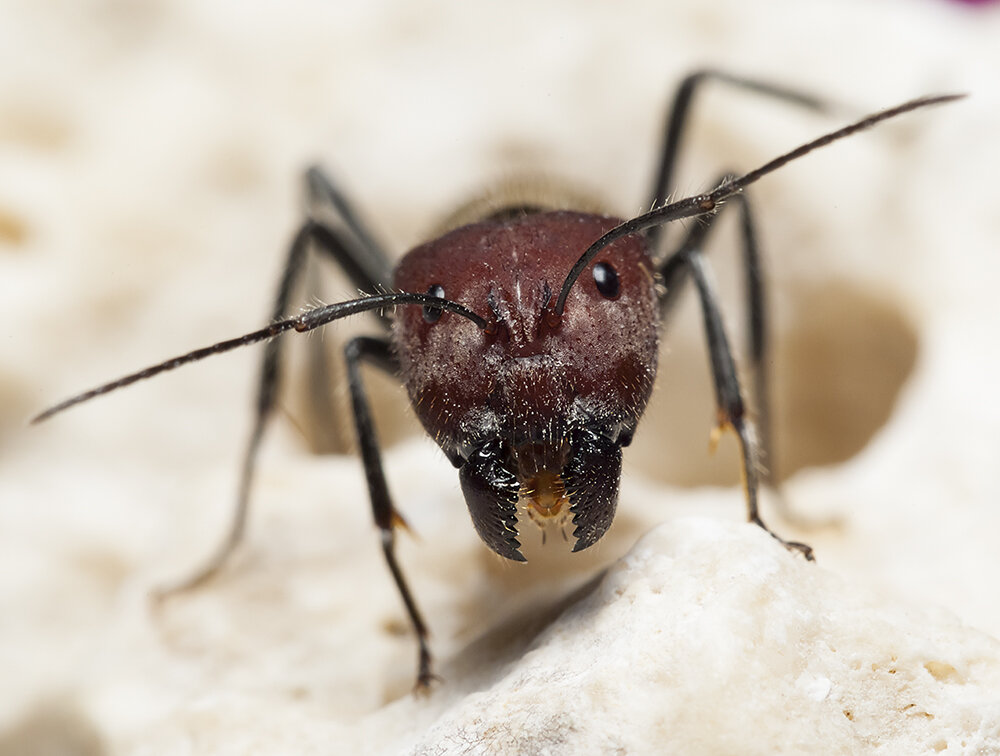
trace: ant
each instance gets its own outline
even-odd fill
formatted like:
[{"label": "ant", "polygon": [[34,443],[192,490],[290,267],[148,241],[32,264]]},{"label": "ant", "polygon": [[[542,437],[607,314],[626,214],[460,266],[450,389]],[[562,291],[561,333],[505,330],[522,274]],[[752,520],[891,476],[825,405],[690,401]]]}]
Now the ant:
[{"label": "ant", "polygon": [[[420,422],[456,468],[475,529],[488,547],[504,558],[523,562],[518,535],[518,512],[540,525],[571,526],[575,553],[596,543],[610,527],[616,510],[623,448],[629,445],[651,394],[657,367],[660,329],[683,282],[693,279],[701,304],[718,412],[718,430],[731,429],[738,438],[748,518],[787,548],[813,560],[809,545],[782,539],[765,525],[758,510],[758,488],[771,480],[765,470],[769,444],[765,360],[766,334],[764,291],[751,213],[743,189],[766,175],[812,151],[904,113],[957,99],[962,95],[927,96],[866,117],[801,146],[744,175],[724,174],[714,190],[671,202],[672,174],[693,96],[701,83],[712,79],[816,110],[826,110],[823,101],[787,88],[707,69],[685,77],[673,98],[648,212],[626,220],[546,201],[507,201],[409,251],[395,267],[335,184],[316,167],[305,174],[310,198],[334,212],[338,224],[307,217],[293,238],[278,289],[270,326],[159,363],[61,402],[32,419],[35,424],[77,404],[191,362],[259,342],[266,342],[258,385],[255,420],[244,455],[234,515],[226,538],[204,566],[164,593],[194,588],[217,572],[242,538],[257,453],[280,382],[282,333],[305,332],[360,312],[374,311],[383,334],[350,339],[344,353],[356,434],[384,556],[414,628],[419,648],[417,687],[425,690],[434,678],[425,624],[394,554],[395,527],[405,524],[389,494],[360,368],[366,362],[402,380]],[[743,268],[746,280],[750,375],[760,424],[749,416],[702,246],[728,199],[742,211]],[[360,290],[385,292],[312,309],[289,318],[289,301],[310,249],[332,258]],[[698,218],[676,249],[665,251],[661,236],[664,224],[684,218]]]}]

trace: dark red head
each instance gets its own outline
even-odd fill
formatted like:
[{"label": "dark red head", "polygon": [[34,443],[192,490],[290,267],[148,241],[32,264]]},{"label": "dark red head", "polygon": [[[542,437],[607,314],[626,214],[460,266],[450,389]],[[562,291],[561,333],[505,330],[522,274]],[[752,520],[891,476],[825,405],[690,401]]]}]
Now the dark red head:
[{"label": "dark red head", "polygon": [[552,310],[566,275],[588,246],[622,221],[612,217],[561,211],[504,215],[462,227],[409,252],[398,265],[394,283],[399,290],[431,293],[464,305],[489,321],[485,332],[466,318],[432,309],[400,308],[393,337],[409,397],[422,424],[462,473],[462,484],[476,527],[488,545],[502,555],[517,559],[516,504],[521,499],[534,519],[573,516],[577,551],[595,542],[610,525],[617,499],[621,447],[628,444],[649,397],[656,372],[658,348],[658,306],[652,265],[643,238],[633,234],[603,249],[572,288],[560,318]]}]

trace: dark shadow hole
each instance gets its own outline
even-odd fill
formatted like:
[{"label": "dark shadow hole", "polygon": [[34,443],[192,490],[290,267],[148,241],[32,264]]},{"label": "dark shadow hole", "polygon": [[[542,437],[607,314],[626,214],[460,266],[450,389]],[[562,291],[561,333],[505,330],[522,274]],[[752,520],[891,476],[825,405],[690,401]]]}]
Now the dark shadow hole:
[{"label": "dark shadow hole", "polygon": [[[860,453],[890,418],[899,395],[915,365],[919,348],[916,331],[897,306],[858,286],[844,282],[823,286],[812,286],[798,282],[793,292],[786,292],[781,322],[775,324],[772,343],[775,347],[771,364],[774,458],[779,481],[806,467],[834,465]],[[675,320],[668,325],[657,390],[625,463],[651,477],[686,486],[739,484],[739,466],[735,439],[728,433],[714,456],[708,452],[708,435],[716,416],[711,381],[694,298],[686,295]],[[742,321],[727,307],[730,338],[742,348]]]}]

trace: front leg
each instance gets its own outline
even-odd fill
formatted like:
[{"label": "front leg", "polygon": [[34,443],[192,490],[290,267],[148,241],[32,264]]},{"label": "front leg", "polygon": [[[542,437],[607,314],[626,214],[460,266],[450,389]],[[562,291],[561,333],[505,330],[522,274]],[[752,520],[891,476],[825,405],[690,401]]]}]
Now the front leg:
[{"label": "front leg", "polygon": [[431,657],[427,641],[428,631],[395,556],[395,526],[405,523],[392,503],[382,465],[381,455],[373,423],[371,410],[361,381],[360,368],[362,361],[366,361],[393,375],[398,375],[399,365],[387,341],[369,337],[359,337],[351,340],[345,347],[345,354],[349,387],[358,442],[370,496],[375,522],[380,531],[384,556],[403,601],[418,641],[419,652],[416,690],[426,690],[436,677],[432,672]]},{"label": "front leg", "polygon": [[759,473],[760,462],[758,440],[753,422],[747,415],[732,353],[722,321],[714,288],[709,277],[706,263],[699,250],[693,248],[680,258],[693,276],[701,303],[715,391],[720,429],[732,428],[737,435],[740,444],[743,480],[748,509],[748,519],[762,528],[789,549],[801,552],[806,559],[813,560],[813,549],[802,542],[786,541],[769,529],[760,517],[758,505]]},{"label": "front leg", "polygon": [[[758,459],[764,484],[771,486],[780,497],[779,480],[774,458],[771,416],[771,386],[767,356],[769,348],[769,327],[763,263],[747,192],[743,192],[732,197],[717,213],[702,218],[692,225],[688,233],[676,250],[668,255],[658,268],[665,288],[661,297],[661,322],[665,323],[690,272],[687,263],[688,254],[695,250],[702,251],[708,236],[721,213],[732,205],[738,206],[740,213],[740,233],[742,244],[741,266],[744,274],[747,353],[749,363],[750,395],[756,412],[758,439]],[[722,174],[718,185],[734,177],[733,173]]]}]

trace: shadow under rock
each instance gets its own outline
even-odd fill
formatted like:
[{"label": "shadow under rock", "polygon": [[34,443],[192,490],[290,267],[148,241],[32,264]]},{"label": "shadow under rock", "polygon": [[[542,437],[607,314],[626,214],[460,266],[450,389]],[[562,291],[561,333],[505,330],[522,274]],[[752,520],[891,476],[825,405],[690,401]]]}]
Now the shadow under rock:
[{"label": "shadow under rock", "polygon": [[469,643],[446,663],[441,670],[443,678],[454,687],[453,693],[467,693],[487,688],[506,674],[509,668],[529,651],[538,637],[562,616],[564,612],[589,596],[603,580],[608,568],[606,566],[584,582],[554,599],[537,599],[517,608],[507,616],[503,617]]}]

